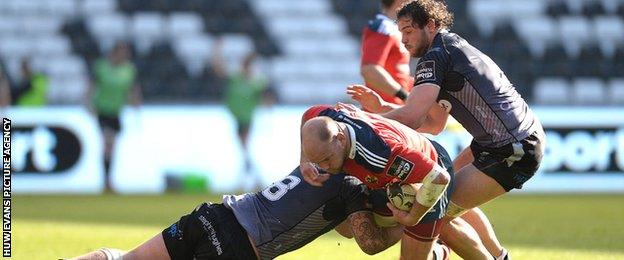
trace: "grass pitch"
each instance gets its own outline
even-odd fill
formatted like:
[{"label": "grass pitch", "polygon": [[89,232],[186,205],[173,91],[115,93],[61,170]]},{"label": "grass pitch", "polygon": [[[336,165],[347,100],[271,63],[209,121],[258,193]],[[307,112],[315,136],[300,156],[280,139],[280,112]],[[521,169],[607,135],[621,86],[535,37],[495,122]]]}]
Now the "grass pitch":
[{"label": "grass pitch", "polygon": [[[79,255],[104,246],[128,250],[148,239],[178,219],[181,215],[186,214],[202,201],[220,201],[218,196],[200,195],[126,196],[75,196],[40,195],[36,196],[13,196],[13,231],[12,235],[13,259],[54,259]],[[508,195],[481,207],[489,217],[503,245],[509,249],[514,259],[624,259],[624,195]],[[280,259],[398,259],[399,244],[375,256],[367,256],[359,250],[355,242],[341,237],[334,232],[330,232],[297,251],[284,255]]]}]

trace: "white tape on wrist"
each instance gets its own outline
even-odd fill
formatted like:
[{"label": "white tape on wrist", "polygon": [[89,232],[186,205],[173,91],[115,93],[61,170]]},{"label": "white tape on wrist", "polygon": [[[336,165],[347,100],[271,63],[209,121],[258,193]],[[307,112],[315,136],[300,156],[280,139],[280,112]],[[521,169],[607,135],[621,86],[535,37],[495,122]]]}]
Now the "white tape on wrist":
[{"label": "white tape on wrist", "polygon": [[118,249],[110,248],[100,248],[102,249],[98,249],[105,254],[107,258],[107,260],[122,260],[123,258],[124,251]]},{"label": "white tape on wrist", "polygon": [[423,180],[423,185],[418,191],[416,195],[416,199],[418,203],[426,207],[430,207],[434,205],[440,198],[446,189],[449,184],[439,184],[431,183],[441,174],[446,173],[446,170],[439,165],[435,164],[432,170],[427,174]]}]

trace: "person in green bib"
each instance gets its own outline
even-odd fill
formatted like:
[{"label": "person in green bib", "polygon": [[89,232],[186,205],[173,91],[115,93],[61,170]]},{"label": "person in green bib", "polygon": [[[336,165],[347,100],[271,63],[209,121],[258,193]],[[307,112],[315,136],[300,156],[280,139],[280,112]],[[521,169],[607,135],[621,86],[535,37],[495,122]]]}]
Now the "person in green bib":
[{"label": "person in green bib", "polygon": [[32,70],[30,65],[27,59],[22,59],[20,64],[21,74],[21,78],[14,86],[15,88],[11,90],[11,100],[14,105],[21,107],[41,107],[47,105],[48,101],[47,97],[48,87],[48,78],[44,74]]},{"label": "person in green bib", "polygon": [[[211,65],[216,75],[224,80],[225,84],[225,88],[223,100],[225,105],[235,120],[237,128],[237,133],[244,151],[245,171],[247,175],[252,175],[252,165],[248,154],[248,139],[250,130],[253,120],[254,113],[257,107],[262,104],[270,104],[274,99],[272,93],[267,86],[267,80],[261,77],[254,75],[252,68],[253,63],[256,57],[256,53],[252,50],[243,58],[240,70],[232,73],[228,73],[225,68],[221,56],[221,40],[217,40],[214,44]],[[248,177],[248,183],[243,183],[246,187],[243,189],[252,190],[261,185],[259,176],[253,176]]]},{"label": "person in green bib", "polygon": [[96,114],[105,141],[104,152],[105,184],[105,191],[109,192],[113,192],[111,184],[110,170],[112,154],[117,135],[121,129],[121,125],[119,117],[123,107],[129,103],[138,106],[141,101],[140,89],[136,83],[137,71],[134,65],[130,59],[130,50],[126,43],[120,42],[115,45],[107,58],[101,58],[95,61],[92,67],[92,82],[90,91],[91,101],[90,110]]}]

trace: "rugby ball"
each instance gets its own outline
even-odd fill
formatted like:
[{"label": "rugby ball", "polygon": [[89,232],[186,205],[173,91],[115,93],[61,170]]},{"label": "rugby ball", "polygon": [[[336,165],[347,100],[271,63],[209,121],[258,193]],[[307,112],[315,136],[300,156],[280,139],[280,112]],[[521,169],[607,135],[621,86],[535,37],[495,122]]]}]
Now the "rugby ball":
[{"label": "rugby ball", "polygon": [[413,184],[402,184],[398,182],[393,182],[386,187],[387,195],[390,202],[397,208],[404,211],[410,211],[412,207],[415,202],[417,191],[417,187]]}]

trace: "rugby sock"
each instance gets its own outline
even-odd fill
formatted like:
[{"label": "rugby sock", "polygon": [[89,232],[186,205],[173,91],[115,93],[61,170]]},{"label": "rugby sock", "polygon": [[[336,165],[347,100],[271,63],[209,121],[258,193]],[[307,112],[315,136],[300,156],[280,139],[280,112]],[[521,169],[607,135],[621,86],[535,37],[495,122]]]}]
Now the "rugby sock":
[{"label": "rugby sock", "polygon": [[509,257],[509,252],[504,248],[503,248],[500,255],[497,258],[496,256],[496,260],[511,260],[510,255]]},{"label": "rugby sock", "polygon": [[448,247],[444,244],[438,243],[434,243],[433,248],[433,252],[432,250],[434,260],[448,260],[450,256],[450,251]]}]

